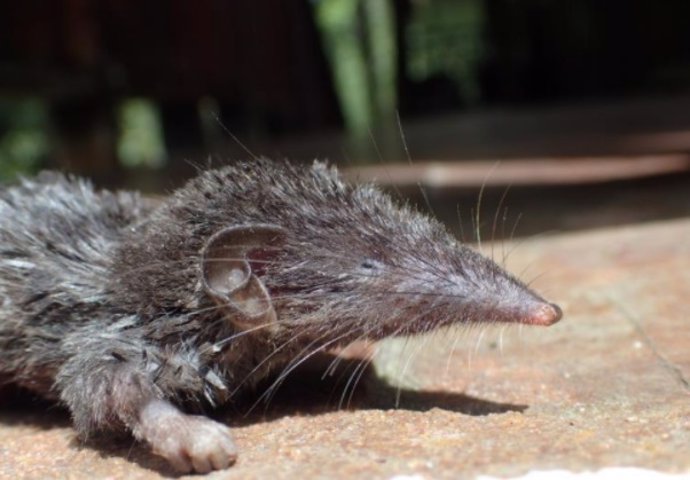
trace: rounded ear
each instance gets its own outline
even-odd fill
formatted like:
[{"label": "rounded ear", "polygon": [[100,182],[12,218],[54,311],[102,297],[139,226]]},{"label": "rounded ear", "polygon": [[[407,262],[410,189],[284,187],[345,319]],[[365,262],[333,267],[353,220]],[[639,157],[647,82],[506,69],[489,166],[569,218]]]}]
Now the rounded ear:
[{"label": "rounded ear", "polygon": [[284,243],[286,232],[280,226],[265,224],[248,224],[226,228],[210,237],[203,249],[201,270],[203,287],[209,296],[223,309],[230,320],[238,327],[243,330],[263,324],[277,321],[268,291],[260,280],[252,271],[252,267],[248,256],[250,252],[260,250],[265,253],[277,248]]}]

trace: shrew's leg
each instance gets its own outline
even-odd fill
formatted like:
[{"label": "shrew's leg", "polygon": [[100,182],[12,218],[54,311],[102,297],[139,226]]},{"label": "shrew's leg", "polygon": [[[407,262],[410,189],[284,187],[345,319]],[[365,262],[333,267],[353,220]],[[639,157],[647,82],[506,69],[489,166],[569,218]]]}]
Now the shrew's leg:
[{"label": "shrew's leg", "polygon": [[[164,457],[178,470],[204,472],[228,467],[236,460],[236,451],[229,428],[204,416],[189,415],[182,412],[170,401],[175,394],[189,395],[190,380],[183,370],[193,370],[195,365],[185,365],[185,357],[161,352],[158,348],[147,343],[136,328],[118,328],[112,325],[105,330],[95,331],[94,327],[81,329],[66,338],[63,345],[69,359],[61,368],[55,385],[63,402],[69,407],[77,429],[83,437],[96,430],[105,430],[126,427],[137,439],[147,442],[155,453]],[[172,366],[176,375],[161,371]],[[179,379],[179,385],[171,384],[171,378]]]}]

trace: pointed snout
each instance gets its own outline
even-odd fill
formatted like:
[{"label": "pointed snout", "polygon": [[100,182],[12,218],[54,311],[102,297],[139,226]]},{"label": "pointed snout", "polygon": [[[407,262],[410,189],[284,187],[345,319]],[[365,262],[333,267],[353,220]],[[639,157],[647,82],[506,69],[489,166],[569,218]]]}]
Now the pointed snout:
[{"label": "pointed snout", "polygon": [[555,304],[543,302],[536,305],[524,316],[521,323],[542,326],[549,326],[559,321],[562,317],[562,311],[560,307]]}]

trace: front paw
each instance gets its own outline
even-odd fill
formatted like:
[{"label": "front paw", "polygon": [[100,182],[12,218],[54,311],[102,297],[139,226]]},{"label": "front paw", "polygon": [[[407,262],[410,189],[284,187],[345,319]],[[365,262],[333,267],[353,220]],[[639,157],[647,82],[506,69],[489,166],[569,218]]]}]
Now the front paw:
[{"label": "front paw", "polygon": [[153,452],[164,457],[179,471],[186,472],[193,470],[200,473],[206,473],[216,469],[223,469],[228,467],[236,461],[237,453],[229,428],[217,422],[201,416],[185,416],[164,427],[167,432],[166,438],[162,438],[158,443],[152,444]]},{"label": "front paw", "polygon": [[139,435],[151,445],[153,452],[167,459],[177,471],[186,473],[193,470],[199,473],[206,473],[216,469],[223,469],[228,467],[236,461],[237,453],[229,428],[217,422],[202,416],[192,416],[181,413],[173,406],[167,402],[157,401],[148,405],[142,412]]}]

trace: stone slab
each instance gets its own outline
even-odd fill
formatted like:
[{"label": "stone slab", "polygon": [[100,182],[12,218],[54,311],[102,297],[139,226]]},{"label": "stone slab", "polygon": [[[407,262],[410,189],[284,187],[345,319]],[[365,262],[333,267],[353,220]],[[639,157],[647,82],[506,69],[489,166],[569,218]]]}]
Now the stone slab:
[{"label": "stone slab", "polygon": [[[391,478],[397,475],[416,475],[420,478],[472,478],[477,475],[516,476],[532,470],[563,469],[579,471],[611,467],[640,467],[666,472],[690,472],[690,316],[690,220],[675,221],[569,234],[530,241],[517,246],[506,261],[510,269],[529,280],[550,299],[562,305],[566,318],[551,328],[492,327],[474,330],[451,329],[424,338],[353,348],[338,381],[320,382],[320,375],[299,374],[266,408],[262,405],[248,416],[236,411],[220,412],[219,417],[233,426],[241,458],[230,470],[210,474],[209,478],[238,479],[293,478]],[[155,479],[174,475],[165,464],[129,440],[102,439],[83,447],[76,442],[65,411],[51,407],[6,401],[0,408],[0,479],[68,478],[73,479]],[[373,348],[378,350],[375,368],[393,387],[367,373],[352,398],[341,391],[360,361]],[[495,254],[511,248],[509,244],[493,246]]]}]

